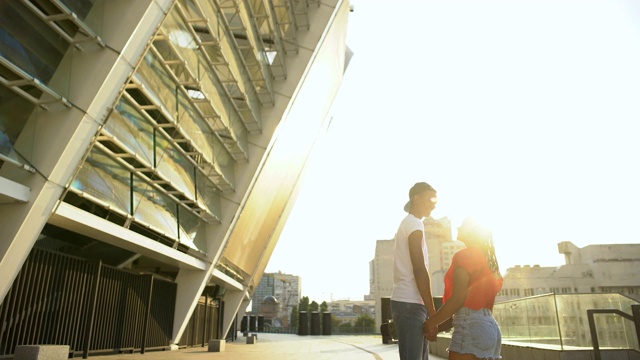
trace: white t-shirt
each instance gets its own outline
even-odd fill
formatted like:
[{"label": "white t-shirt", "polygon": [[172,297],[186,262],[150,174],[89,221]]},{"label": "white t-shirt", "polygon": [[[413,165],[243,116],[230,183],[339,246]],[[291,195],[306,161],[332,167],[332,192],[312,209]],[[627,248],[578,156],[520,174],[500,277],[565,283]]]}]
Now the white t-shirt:
[{"label": "white t-shirt", "polygon": [[428,270],[428,253],[426,243],[424,236],[424,226],[423,222],[412,214],[408,214],[401,223],[397,231],[395,238],[394,263],[392,300],[404,302],[424,304],[417,287],[410,256],[409,249],[409,235],[418,230],[422,232],[422,248],[425,265]]}]

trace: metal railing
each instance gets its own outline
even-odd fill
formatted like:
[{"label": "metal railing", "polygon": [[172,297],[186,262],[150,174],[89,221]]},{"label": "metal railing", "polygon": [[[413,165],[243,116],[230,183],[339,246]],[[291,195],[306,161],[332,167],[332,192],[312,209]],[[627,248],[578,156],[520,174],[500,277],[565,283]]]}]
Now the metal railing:
[{"label": "metal railing", "polygon": [[102,353],[130,351],[143,351],[154,348],[165,348],[169,346],[172,334],[176,292],[177,287],[175,283],[156,278],[151,275],[139,275],[100,263],[92,263],[83,259],[47,250],[33,248],[4,300],[0,305],[0,357],[12,355],[18,345],[56,344],[69,346],[71,356],[82,354],[85,359],[91,353]]},{"label": "metal railing", "polygon": [[189,347],[208,346],[209,339],[220,339],[220,326],[221,310],[220,301],[204,295],[199,301],[194,310],[182,336],[179,342],[179,347]]}]

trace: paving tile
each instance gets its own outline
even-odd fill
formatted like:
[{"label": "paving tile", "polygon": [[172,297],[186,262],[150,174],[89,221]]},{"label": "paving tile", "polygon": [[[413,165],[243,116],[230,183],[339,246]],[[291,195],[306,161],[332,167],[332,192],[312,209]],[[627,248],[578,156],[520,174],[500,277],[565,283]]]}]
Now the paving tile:
[{"label": "paving tile", "polygon": [[[234,342],[227,341],[224,352],[208,352],[207,347],[190,348],[171,351],[157,351],[131,354],[109,355],[101,360],[296,360],[300,359],[309,360],[399,360],[397,344],[383,344],[380,335],[359,335],[347,336],[343,335],[329,336],[302,336],[283,334],[272,334],[260,333],[257,342],[253,344],[246,344],[242,335]],[[431,355],[429,360],[445,360],[442,358]]]}]

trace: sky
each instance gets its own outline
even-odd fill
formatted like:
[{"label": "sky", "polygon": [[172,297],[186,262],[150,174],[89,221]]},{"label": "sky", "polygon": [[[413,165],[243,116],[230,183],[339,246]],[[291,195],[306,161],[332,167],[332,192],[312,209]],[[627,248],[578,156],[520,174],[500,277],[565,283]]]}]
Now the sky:
[{"label": "sky", "polygon": [[318,302],[344,299],[361,300],[369,291],[369,263],[374,257],[376,240],[391,240],[403,216],[410,186],[419,181],[428,181],[438,192],[439,203],[431,217],[451,219],[454,239],[457,227],[466,216],[474,216],[493,229],[497,256],[502,272],[516,265],[564,266],[564,256],[558,253],[557,243],[571,240],[575,245],[640,243],[640,80],[640,1],[520,0],[507,1],[353,0],[346,41],[354,54],[333,107],[331,125],[313,152],[301,191],[266,270],[302,276],[302,295]]}]

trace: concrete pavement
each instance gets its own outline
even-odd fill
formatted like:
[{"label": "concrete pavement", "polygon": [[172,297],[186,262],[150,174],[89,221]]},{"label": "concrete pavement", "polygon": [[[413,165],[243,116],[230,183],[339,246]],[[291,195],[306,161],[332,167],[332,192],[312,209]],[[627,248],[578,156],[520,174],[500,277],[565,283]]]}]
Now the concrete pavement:
[{"label": "concrete pavement", "polygon": [[[226,342],[224,352],[208,352],[207,348],[200,347],[170,351],[155,351],[144,354],[129,354],[109,355],[107,360],[295,360],[299,359],[312,360],[399,360],[397,344],[383,344],[380,335],[366,335],[302,336],[284,334],[276,334],[258,333],[258,341],[254,344],[246,344],[246,338],[241,336],[234,342]],[[430,360],[444,360],[443,358],[430,355]]]}]

